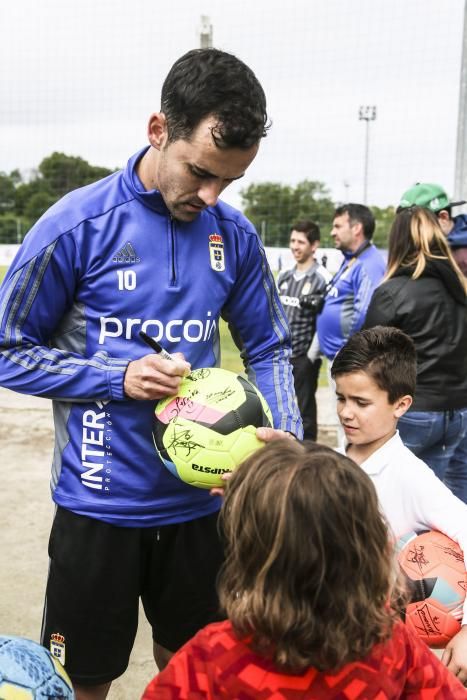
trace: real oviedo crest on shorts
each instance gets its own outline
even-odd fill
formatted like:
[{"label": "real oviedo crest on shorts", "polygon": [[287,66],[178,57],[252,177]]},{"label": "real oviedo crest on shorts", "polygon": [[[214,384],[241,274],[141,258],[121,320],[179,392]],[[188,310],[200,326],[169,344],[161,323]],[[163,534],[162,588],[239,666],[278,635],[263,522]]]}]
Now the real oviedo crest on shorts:
[{"label": "real oviedo crest on shorts", "polygon": [[224,250],[224,246],[222,236],[216,233],[212,233],[214,234],[209,235],[209,243],[210,261],[212,269],[216,271],[221,272],[225,270]]},{"label": "real oviedo crest on shorts", "polygon": [[50,638],[50,651],[53,657],[59,660],[63,666],[65,663],[65,637],[60,633],[53,633]]}]

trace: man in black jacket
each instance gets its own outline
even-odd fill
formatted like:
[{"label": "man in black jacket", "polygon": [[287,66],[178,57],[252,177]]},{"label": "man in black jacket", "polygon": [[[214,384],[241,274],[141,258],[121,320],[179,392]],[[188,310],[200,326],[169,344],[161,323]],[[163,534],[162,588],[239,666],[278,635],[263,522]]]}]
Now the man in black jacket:
[{"label": "man in black jacket", "polygon": [[317,434],[317,414],[315,394],[317,388],[321,359],[316,357],[312,362],[307,356],[316,329],[316,317],[322,294],[331,276],[327,270],[317,262],[314,256],[320,241],[320,229],[313,221],[305,220],[297,223],[292,227],[289,246],[296,262],[294,267],[281,273],[277,281],[281,301],[284,307],[292,335],[292,355],[291,362],[293,369],[295,389],[303,423],[305,439],[316,440]]}]

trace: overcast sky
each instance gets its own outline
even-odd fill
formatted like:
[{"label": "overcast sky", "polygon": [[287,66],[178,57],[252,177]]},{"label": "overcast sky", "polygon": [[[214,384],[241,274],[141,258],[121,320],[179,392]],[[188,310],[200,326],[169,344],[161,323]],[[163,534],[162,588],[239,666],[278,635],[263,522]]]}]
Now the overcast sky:
[{"label": "overcast sky", "polygon": [[215,46],[235,53],[252,67],[265,88],[273,127],[241,185],[233,185],[224,198],[239,205],[238,189],[248,183],[269,180],[293,185],[305,178],[325,181],[335,200],[363,201],[365,123],[358,120],[359,105],[377,105],[377,119],[370,125],[368,203],[383,206],[397,203],[401,193],[417,180],[440,182],[453,193],[464,0],[258,0],[175,0],[163,3],[144,0],[25,0],[15,3],[4,0],[0,4],[0,171],[31,169],[54,150],[83,157],[95,165],[119,167],[146,142],[146,125],[150,112],[158,110],[161,84],[172,63],[184,52],[199,45],[200,15],[208,15],[213,25]]}]

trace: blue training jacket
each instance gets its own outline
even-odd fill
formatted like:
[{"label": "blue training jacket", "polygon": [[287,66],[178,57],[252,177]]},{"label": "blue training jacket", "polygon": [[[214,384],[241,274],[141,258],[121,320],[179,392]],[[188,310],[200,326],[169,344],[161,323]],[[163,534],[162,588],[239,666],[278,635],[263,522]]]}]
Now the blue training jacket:
[{"label": "blue training jacket", "polygon": [[451,248],[455,249],[461,247],[467,247],[467,215],[463,214],[453,217],[454,227],[448,236],[448,241]]},{"label": "blue training jacket", "polygon": [[362,327],[373,292],[381,281],[385,271],[385,262],[379,251],[371,243],[356,259],[353,253],[347,250],[344,254],[344,260],[341,267],[334,278],[334,282],[326,298],[324,307],[317,319],[317,330],[320,348],[326,357],[332,360],[351,335]]},{"label": "blue training jacket", "polygon": [[154,526],[189,520],[216,511],[221,503],[206,492],[183,484],[162,465],[155,451],[151,432],[155,402],[127,400],[122,387],[127,363],[151,352],[137,334],[142,329],[172,352],[181,351],[194,368],[220,365],[219,316],[224,311],[243,345],[249,378],[257,384],[271,407],[275,426],[301,435],[301,423],[294,395],[288,327],[262,245],[252,225],[241,213],[222,202],[203,211],[192,223],[173,221],[158,190],[145,191],[134,170],[145,149],[131,158],[126,169],[65,196],[45,213],[27,235],[0,289],[0,384],[16,391],[54,399],[55,443],[51,483],[54,502],[71,511],[122,526]]}]

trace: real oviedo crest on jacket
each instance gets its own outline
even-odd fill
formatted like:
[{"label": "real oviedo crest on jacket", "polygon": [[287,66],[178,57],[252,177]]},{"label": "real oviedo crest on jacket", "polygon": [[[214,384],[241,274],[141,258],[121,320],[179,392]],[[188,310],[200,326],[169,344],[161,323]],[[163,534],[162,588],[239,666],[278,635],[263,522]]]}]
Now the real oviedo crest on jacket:
[{"label": "real oviedo crest on jacket", "polygon": [[212,233],[214,234],[209,235],[209,243],[210,261],[212,269],[216,271],[220,272],[225,270],[224,247],[222,236],[216,233]]}]

